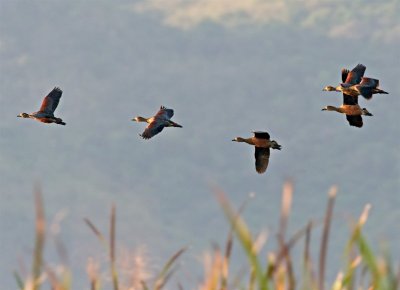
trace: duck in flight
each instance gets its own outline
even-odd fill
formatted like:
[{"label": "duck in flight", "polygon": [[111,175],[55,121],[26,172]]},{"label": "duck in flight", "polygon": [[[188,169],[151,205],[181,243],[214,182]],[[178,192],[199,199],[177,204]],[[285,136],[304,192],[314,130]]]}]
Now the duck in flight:
[{"label": "duck in flight", "polygon": [[354,97],[346,94],[343,94],[343,103],[340,107],[328,106],[325,107],[321,110],[326,111],[334,111],[345,114],[346,116],[347,121],[349,122],[350,126],[353,126],[361,128],[363,125],[362,115],[369,116],[374,116],[369,112],[368,112],[366,108],[361,108],[358,104],[358,97]]},{"label": "duck in flight", "polygon": [[62,121],[62,119],[54,116],[54,112],[59,104],[59,101],[62,95],[62,90],[56,86],[44,99],[39,110],[30,114],[26,113],[21,113],[16,117],[29,118],[45,123],[54,123],[62,125],[66,125],[66,123]]},{"label": "duck in flight", "polygon": [[231,141],[240,142],[244,142],[251,145],[255,146],[255,163],[256,171],[260,174],[265,172],[269,164],[270,148],[274,149],[281,150],[281,146],[275,141],[270,139],[269,133],[260,131],[255,131],[257,132],[253,132],[254,136],[249,138],[236,137]]},{"label": "duck in flight", "polygon": [[373,94],[387,94],[389,93],[379,88],[379,80],[371,78],[364,77],[366,66],[359,64],[350,71],[346,69],[342,69],[342,83],[335,87],[333,86],[326,86],[322,91],[334,91],[341,92],[348,95],[355,97],[361,95],[368,100],[372,98]]},{"label": "duck in flight", "polygon": [[170,120],[173,116],[174,115],[174,111],[163,106],[161,106],[158,112],[154,116],[149,118],[145,118],[140,116],[138,116],[132,119],[132,121],[140,122],[144,122],[148,123],[148,125],[140,136],[145,139],[149,139],[154,136],[161,132],[164,128],[165,127],[178,127],[182,128],[182,126]]}]

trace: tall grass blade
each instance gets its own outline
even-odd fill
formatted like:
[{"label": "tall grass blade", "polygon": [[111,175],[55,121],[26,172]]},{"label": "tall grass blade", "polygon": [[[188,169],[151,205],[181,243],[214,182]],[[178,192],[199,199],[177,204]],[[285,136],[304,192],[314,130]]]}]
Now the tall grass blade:
[{"label": "tall grass blade", "polygon": [[243,220],[237,214],[233,209],[222,191],[218,190],[216,193],[217,198],[224,212],[234,231],[242,245],[243,249],[244,249],[256,278],[260,290],[269,290],[267,279],[257,256],[257,254],[254,250],[254,243],[250,232]]},{"label": "tall grass blade", "polygon": [[161,289],[167,282],[171,276],[173,272],[174,272],[172,268],[175,264],[179,257],[185,252],[187,248],[185,247],[179,250],[167,261],[158,275],[157,274],[155,285],[155,289]]},{"label": "tall grass blade", "polygon": [[43,206],[43,202],[41,192],[39,188],[36,188],[35,193],[35,208],[36,212],[35,227],[35,243],[33,256],[32,269],[32,282],[33,280],[32,290],[39,290],[40,288],[39,277],[40,279],[43,263],[43,253],[45,242],[45,216]]},{"label": "tall grass blade", "polygon": [[24,288],[25,288],[23,279],[21,277],[18,272],[14,271],[13,274],[16,281],[17,285],[20,290],[24,290]]},{"label": "tall grass blade", "polygon": [[84,218],[84,220],[85,222],[104,246],[107,247],[107,242],[105,237],[104,236],[97,228],[88,218]]},{"label": "tall grass blade", "polygon": [[282,193],[281,212],[279,228],[279,236],[284,240],[285,233],[287,228],[288,218],[290,213],[292,201],[293,191],[293,182],[291,181],[286,181],[284,184]]},{"label": "tall grass blade", "polygon": [[333,213],[334,203],[338,187],[334,186],[330,189],[328,202],[325,216],[322,236],[320,249],[319,260],[319,277],[318,284],[319,290],[324,290],[325,280],[325,271],[327,252],[329,236],[330,227]]},{"label": "tall grass blade", "polygon": [[118,290],[119,289],[118,278],[118,274],[116,268],[115,244],[115,240],[116,222],[116,211],[115,204],[112,204],[110,220],[110,234],[109,249],[111,274],[113,285],[114,290]]}]

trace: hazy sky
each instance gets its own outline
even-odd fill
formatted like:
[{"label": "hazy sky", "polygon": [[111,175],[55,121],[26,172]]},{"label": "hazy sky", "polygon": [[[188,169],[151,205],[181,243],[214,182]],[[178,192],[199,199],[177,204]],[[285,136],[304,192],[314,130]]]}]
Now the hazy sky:
[{"label": "hazy sky", "polygon": [[[184,259],[186,266],[200,272],[199,258],[212,241],[223,243],[229,228],[212,194],[212,186],[217,185],[226,191],[233,204],[238,205],[252,193],[256,194],[244,215],[255,232],[266,229],[273,235],[279,216],[280,193],[283,182],[290,177],[296,182],[290,230],[294,231],[307,223],[310,218],[323,216],[328,189],[334,184],[338,184],[337,216],[331,242],[329,277],[334,276],[341,257],[333,254],[344,249],[348,215],[358,215],[366,203],[372,203],[371,216],[366,228],[375,246],[382,239],[394,245],[400,238],[400,230],[394,230],[400,218],[400,151],[399,128],[400,6],[400,1],[285,1],[240,0],[57,1],[0,0],[0,186],[0,242],[4,253],[0,265],[0,279],[10,290],[15,288],[12,272],[17,267],[19,256],[29,265],[33,239],[33,187],[38,182],[42,187],[49,223],[60,213],[66,213],[58,233],[66,245],[74,272],[74,289],[82,289],[86,284],[85,267],[88,255],[105,261],[101,246],[82,220],[87,216],[106,232],[110,205],[115,202],[117,209],[119,247],[128,249],[147,248],[151,269],[156,268],[181,246],[192,246]],[[380,79],[381,87],[391,94],[375,96],[370,102],[360,98],[360,104],[375,115],[364,119],[364,128],[349,127],[344,116],[333,112],[320,112],[325,105],[339,106],[342,100],[339,93],[321,91],[324,86],[339,84],[341,67],[353,68],[358,62],[367,65],[366,75]],[[230,142],[236,136],[249,137],[252,130],[267,130],[282,146],[282,151],[272,151],[267,173],[259,176],[254,169],[254,149],[247,145]],[[60,86],[64,93],[56,113],[66,122],[66,126],[48,125],[16,117],[19,112],[36,112],[42,99],[55,86]],[[136,115],[151,116],[161,105],[175,109],[174,120],[184,128],[168,128],[151,140],[145,141],[138,136],[145,126],[129,120]],[[50,263],[58,263],[50,235],[46,256]]]}]

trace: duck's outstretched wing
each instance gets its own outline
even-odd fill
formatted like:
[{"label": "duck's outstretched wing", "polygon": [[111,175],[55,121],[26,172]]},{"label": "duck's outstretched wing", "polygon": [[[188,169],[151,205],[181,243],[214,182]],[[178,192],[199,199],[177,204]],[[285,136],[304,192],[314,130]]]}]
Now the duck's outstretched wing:
[{"label": "duck's outstretched wing", "polygon": [[140,136],[144,139],[149,139],[154,136],[161,132],[165,126],[164,125],[162,122],[157,121],[157,118],[156,120],[152,122],[146,127],[144,131]]},{"label": "duck's outstretched wing", "polygon": [[358,96],[353,96],[346,94],[343,93],[343,104],[346,105],[357,105],[358,103]]},{"label": "duck's outstretched wing", "polygon": [[344,68],[341,70],[342,82],[345,83],[348,75],[350,71],[348,69]]},{"label": "duck's outstretched wing", "polygon": [[168,119],[172,118],[174,114],[174,111],[163,106],[161,106],[160,109],[155,116],[155,118],[159,118]]},{"label": "duck's outstretched wing", "polygon": [[256,171],[260,174],[265,172],[268,166],[269,162],[270,150],[269,148],[255,147],[255,165]]},{"label": "duck's outstretched wing", "polygon": [[62,91],[60,88],[56,87],[44,98],[39,111],[53,114],[59,103],[59,101],[62,95]]},{"label": "duck's outstretched wing", "polygon": [[[365,72],[366,68],[367,67],[361,64],[359,64],[355,67],[349,72],[348,71],[346,79],[344,82],[352,85],[360,83],[363,76]],[[343,78],[343,73],[342,76]]]},{"label": "duck's outstretched wing", "polygon": [[375,88],[379,86],[379,81],[380,80],[366,77],[363,77],[360,83],[361,86],[370,87]]},{"label": "duck's outstretched wing", "polygon": [[265,139],[270,140],[270,136],[268,132],[258,131],[254,131],[252,132],[254,135],[254,137],[262,139]]},{"label": "duck's outstretched wing", "polygon": [[363,126],[363,122],[362,117],[361,115],[346,115],[346,118],[350,125],[350,126],[354,126],[360,128]]}]

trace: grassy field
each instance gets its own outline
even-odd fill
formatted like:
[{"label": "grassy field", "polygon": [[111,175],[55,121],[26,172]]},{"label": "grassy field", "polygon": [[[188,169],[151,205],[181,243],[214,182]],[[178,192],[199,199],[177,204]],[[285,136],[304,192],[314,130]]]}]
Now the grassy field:
[{"label": "grassy field", "polygon": [[[363,227],[367,220],[370,207],[368,203],[358,218],[350,225],[351,229],[345,249],[344,256],[347,261],[343,268],[337,270],[337,277],[331,286],[326,281],[326,261],[337,188],[332,187],[329,193],[324,219],[320,222],[312,221],[289,237],[286,232],[291,209],[293,185],[289,181],[283,186],[280,221],[276,235],[278,247],[266,255],[261,253],[267,242],[265,235],[251,233],[241,214],[245,208],[247,201],[236,210],[230,203],[223,191],[215,189],[215,196],[230,225],[225,245],[214,245],[213,249],[206,257],[202,282],[187,289],[211,290],[282,290],[287,289],[322,290],[326,289],[367,290],[377,289],[394,290],[400,286],[400,270],[391,259],[389,253],[375,254],[362,232]],[[116,257],[116,207],[112,205],[110,214],[109,235],[104,235],[90,219],[83,220],[103,246],[108,258],[108,271],[106,275],[99,270],[105,267],[89,257],[87,268],[88,284],[87,289],[139,290],[186,289],[172,277],[179,272],[179,259],[188,249],[181,248],[167,260],[158,273],[147,273],[147,269],[137,261],[133,274],[129,276],[120,267]],[[71,269],[67,267],[67,261],[56,267],[50,267],[44,257],[46,230],[44,207],[40,191],[36,189],[35,196],[36,217],[35,222],[35,238],[31,271],[21,270],[14,274],[19,290],[37,290],[41,289],[64,290],[74,289],[72,285]],[[236,273],[231,270],[233,243],[241,245],[236,250],[241,249],[247,257],[248,265],[242,272]],[[311,257],[311,233],[317,227],[322,227],[317,260],[313,261]],[[302,247],[302,260],[299,265],[294,263],[292,252],[295,247]],[[66,251],[61,241],[56,241],[56,247],[62,262],[67,260]]]}]

